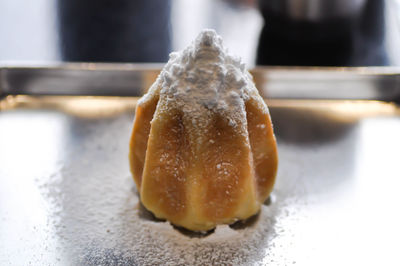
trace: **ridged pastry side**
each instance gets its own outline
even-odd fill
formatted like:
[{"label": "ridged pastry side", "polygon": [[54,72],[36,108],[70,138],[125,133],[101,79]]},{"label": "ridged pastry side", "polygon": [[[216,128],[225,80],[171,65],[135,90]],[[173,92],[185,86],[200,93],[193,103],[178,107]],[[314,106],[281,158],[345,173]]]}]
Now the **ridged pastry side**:
[{"label": "ridged pastry side", "polygon": [[258,212],[263,201],[268,197],[274,185],[277,168],[277,154],[276,143],[269,115],[256,99],[250,98],[245,104],[246,113],[242,115],[242,123],[247,124],[247,130],[244,134],[231,125],[227,119],[220,114],[211,111],[205,112],[208,123],[201,130],[194,126],[190,115],[183,113],[180,109],[167,107],[168,102],[156,95],[151,99],[138,105],[130,145],[130,158],[131,170],[140,193],[142,204],[157,217],[169,220],[174,224],[195,231],[205,231],[213,228],[218,224],[231,223],[239,219],[246,219]]}]

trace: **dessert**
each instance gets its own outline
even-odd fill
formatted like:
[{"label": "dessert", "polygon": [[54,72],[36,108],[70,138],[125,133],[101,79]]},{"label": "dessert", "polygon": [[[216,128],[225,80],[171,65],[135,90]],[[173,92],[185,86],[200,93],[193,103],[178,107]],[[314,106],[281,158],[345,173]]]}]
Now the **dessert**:
[{"label": "dessert", "polygon": [[170,59],[148,92],[138,101],[130,145],[130,167],[143,205],[158,218],[165,219],[176,225],[195,231],[205,231],[213,228],[218,224],[227,224],[246,219],[257,213],[272,190],[277,169],[277,149],[268,108],[256,89],[251,76],[240,59],[230,56],[223,46],[221,37],[212,30],[203,30],[193,44],[182,51],[171,53]]}]

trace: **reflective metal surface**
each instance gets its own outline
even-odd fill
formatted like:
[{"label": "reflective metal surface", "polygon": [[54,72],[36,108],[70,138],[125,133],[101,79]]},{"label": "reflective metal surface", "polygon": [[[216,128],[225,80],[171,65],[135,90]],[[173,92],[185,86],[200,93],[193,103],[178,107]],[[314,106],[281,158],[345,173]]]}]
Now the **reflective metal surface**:
[{"label": "reflective metal surface", "polygon": [[107,95],[130,96],[139,96],[143,94],[143,88],[148,88],[155,80],[161,68],[160,64],[112,64],[90,63],[68,63],[70,64],[34,66],[22,66],[18,67],[12,66],[0,66],[0,83],[3,94],[32,94],[36,95],[40,94],[45,95]]},{"label": "reflective metal surface", "polygon": [[[20,67],[0,66],[0,95],[16,95],[20,94],[35,95],[92,95],[115,96],[140,96],[155,80],[162,66],[155,64],[115,64],[71,63],[71,64],[35,66],[28,67],[24,65]],[[360,68],[311,68],[256,67],[250,71],[253,76],[257,86],[263,96],[267,98],[302,99],[364,99],[390,101],[400,101],[400,69],[392,67]]]},{"label": "reflective metal surface", "polygon": [[400,237],[399,193],[400,109],[397,105],[377,101],[299,100],[268,100],[278,142],[280,161],[277,183],[271,198],[262,208],[261,214],[244,224],[219,227],[205,236],[197,235],[172,227],[166,222],[154,220],[140,205],[128,167],[128,143],[137,97],[29,96],[6,96],[0,103],[0,265],[176,265],[217,264],[240,265],[399,265],[398,244]]}]

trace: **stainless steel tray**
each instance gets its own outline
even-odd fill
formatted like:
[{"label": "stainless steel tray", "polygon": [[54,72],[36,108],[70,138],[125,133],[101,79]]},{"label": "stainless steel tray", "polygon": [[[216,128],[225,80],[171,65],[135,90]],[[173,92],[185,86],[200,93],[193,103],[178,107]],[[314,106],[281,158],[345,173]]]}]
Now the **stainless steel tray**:
[{"label": "stainless steel tray", "polygon": [[302,69],[272,68],[254,69],[253,74],[262,93],[267,98],[278,142],[280,162],[277,183],[270,200],[263,205],[261,213],[248,221],[230,226],[221,226],[204,236],[172,227],[169,223],[155,220],[140,204],[128,166],[128,143],[137,99],[158,74],[158,65],[121,65],[71,64],[58,66],[26,67],[0,67],[0,223],[0,265],[207,265],[214,264],[239,265],[400,265],[398,242],[400,238],[399,192],[400,182],[399,154],[400,150],[400,107],[394,103],[399,97],[399,72],[395,69]]}]

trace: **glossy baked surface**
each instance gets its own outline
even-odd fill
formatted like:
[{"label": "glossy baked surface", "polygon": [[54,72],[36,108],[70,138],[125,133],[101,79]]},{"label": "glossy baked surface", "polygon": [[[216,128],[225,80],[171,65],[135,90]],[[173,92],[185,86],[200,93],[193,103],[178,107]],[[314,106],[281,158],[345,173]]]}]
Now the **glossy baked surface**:
[{"label": "glossy baked surface", "polygon": [[[247,131],[243,135],[230,125],[228,120],[218,113],[210,112],[207,131],[198,132],[190,116],[184,114],[181,110],[168,108],[168,112],[157,111],[158,97],[137,106],[130,147],[130,162],[133,175],[140,192],[142,202],[156,217],[169,220],[174,224],[194,231],[205,231],[214,228],[217,224],[228,223],[246,219],[257,213],[261,205],[269,195],[273,187],[277,170],[278,157],[275,138],[269,115],[265,113],[253,99],[248,100],[245,105],[246,114],[244,114],[242,123],[247,125]],[[161,99],[160,106],[168,104]]]}]

